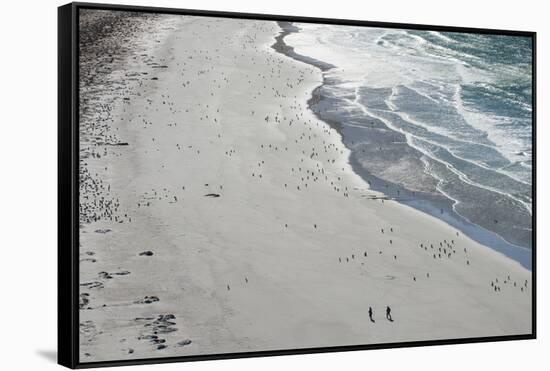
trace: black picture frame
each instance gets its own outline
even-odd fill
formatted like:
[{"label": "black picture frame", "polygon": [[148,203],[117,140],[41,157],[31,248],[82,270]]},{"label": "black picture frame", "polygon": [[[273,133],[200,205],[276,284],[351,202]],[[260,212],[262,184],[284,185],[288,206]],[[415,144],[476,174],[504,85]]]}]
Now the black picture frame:
[{"label": "black picture frame", "polygon": [[[503,341],[536,339],[536,291],[537,287],[536,240],[536,160],[536,121],[537,116],[536,103],[536,32],[457,27],[320,18],[213,11],[88,3],[75,2],[58,7],[58,363],[69,368],[85,368],[223,359],[362,350]],[[533,197],[532,300],[532,333],[520,335],[481,337],[423,341],[401,342],[347,346],[234,353],[106,361],[81,363],[78,356],[79,346],[78,336],[79,332],[79,217],[79,189],[78,185],[79,159],[79,104],[78,94],[79,68],[78,64],[79,16],[79,9],[94,9],[173,14],[242,19],[314,23],[422,30],[520,36],[531,38],[533,43],[532,64],[533,68],[532,101],[533,114],[532,133],[533,167],[532,193]]]}]

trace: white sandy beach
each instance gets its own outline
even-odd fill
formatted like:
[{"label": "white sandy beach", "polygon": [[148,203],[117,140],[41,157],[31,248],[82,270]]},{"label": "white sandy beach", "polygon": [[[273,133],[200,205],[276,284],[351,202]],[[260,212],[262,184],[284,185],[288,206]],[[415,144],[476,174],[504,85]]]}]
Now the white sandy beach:
[{"label": "white sandy beach", "polygon": [[[99,146],[94,150],[102,156],[86,158],[85,168],[109,187],[97,196],[118,200],[117,222],[104,218],[81,225],[81,293],[86,300],[80,311],[80,362],[189,355],[524,334],[531,333],[531,272],[504,256],[473,241],[440,220],[391,200],[373,199],[366,183],[350,169],[347,152],[338,133],[314,117],[305,104],[322,79],[320,70],[277,53],[271,46],[280,30],[277,23],[165,16],[156,20],[159,32],[126,59],[126,72],[113,72],[108,78],[117,83],[124,80],[124,90],[108,109],[114,119],[109,133],[128,145]],[[391,306],[393,323],[385,319],[385,306]],[[375,322],[369,321],[368,308],[373,308]],[[129,79],[128,70],[140,78]]]}]

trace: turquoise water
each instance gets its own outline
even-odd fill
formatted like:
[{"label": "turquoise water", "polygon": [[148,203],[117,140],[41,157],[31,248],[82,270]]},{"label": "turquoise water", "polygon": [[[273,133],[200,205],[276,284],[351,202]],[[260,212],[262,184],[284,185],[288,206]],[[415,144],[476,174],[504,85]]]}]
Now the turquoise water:
[{"label": "turquoise water", "polygon": [[338,123],[344,142],[351,150],[351,160],[358,173],[376,177],[387,190],[400,189],[411,197],[402,201],[416,206],[437,216],[478,236],[477,240],[503,251],[529,267],[532,235],[532,39],[527,37],[388,29],[327,25],[295,24],[300,30],[285,39],[300,54],[331,64],[335,67],[324,72],[324,84],[316,92],[322,99],[312,107],[321,119]]}]

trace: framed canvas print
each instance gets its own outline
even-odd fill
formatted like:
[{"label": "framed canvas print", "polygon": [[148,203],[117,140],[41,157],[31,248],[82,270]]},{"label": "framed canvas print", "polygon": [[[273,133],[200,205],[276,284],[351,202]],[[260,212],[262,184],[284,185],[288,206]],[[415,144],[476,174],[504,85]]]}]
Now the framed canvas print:
[{"label": "framed canvas print", "polygon": [[535,32],[511,31],[141,7],[74,3],[59,7],[59,363],[71,368],[522,339],[535,338]]}]

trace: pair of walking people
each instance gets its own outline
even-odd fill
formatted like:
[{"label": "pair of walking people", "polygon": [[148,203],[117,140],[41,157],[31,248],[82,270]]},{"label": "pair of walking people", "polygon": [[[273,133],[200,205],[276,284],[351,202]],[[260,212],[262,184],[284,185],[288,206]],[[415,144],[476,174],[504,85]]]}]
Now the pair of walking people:
[{"label": "pair of walking people", "polygon": [[[394,322],[393,321],[391,314],[391,308],[388,306],[386,306],[386,319],[390,321],[390,322]],[[374,323],[375,321],[373,317],[373,311],[372,307],[369,306],[368,314],[369,316],[370,321]]]}]

